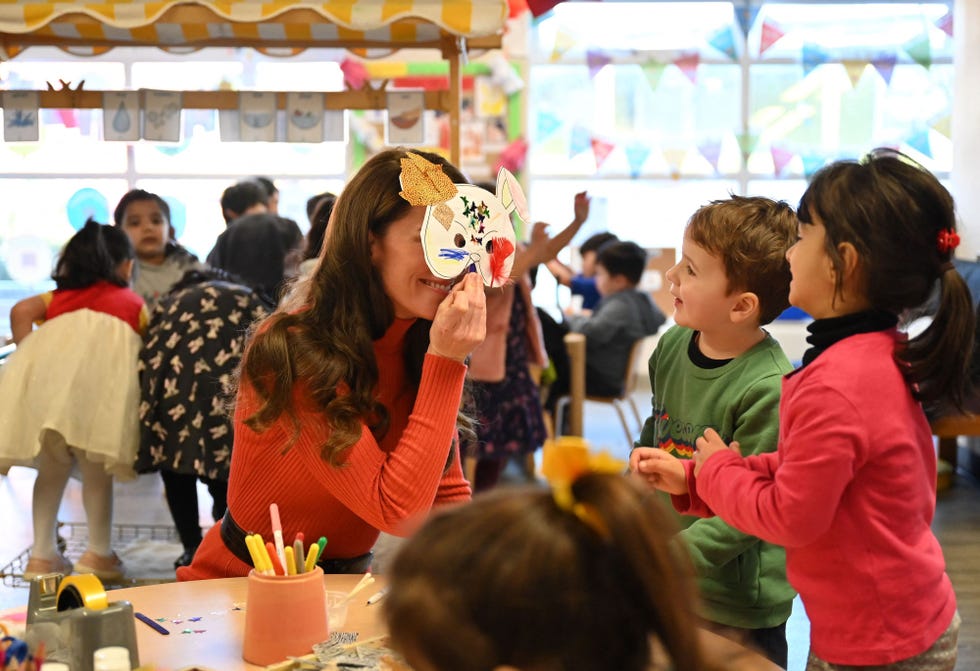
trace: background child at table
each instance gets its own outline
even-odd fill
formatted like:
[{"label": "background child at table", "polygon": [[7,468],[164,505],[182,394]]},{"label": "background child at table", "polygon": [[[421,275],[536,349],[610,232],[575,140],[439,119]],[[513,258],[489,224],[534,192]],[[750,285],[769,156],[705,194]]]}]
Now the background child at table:
[{"label": "background child at table", "polygon": [[568,509],[559,506],[549,488],[494,490],[474,499],[472,503],[436,514],[402,546],[391,567],[384,609],[393,647],[402,653],[413,668],[435,671],[483,671],[503,667],[521,669],[649,671],[652,661],[661,665],[668,660],[655,658],[650,641],[657,638],[676,669],[708,669],[698,649],[694,591],[689,566],[673,552],[668,539],[676,527],[661,503],[621,476],[590,473],[579,477],[570,487],[575,504]]},{"label": "background child at table", "polygon": [[[135,477],[132,466],[139,440],[137,361],[147,317],[143,301],[129,286],[135,252],[125,232],[90,220],[65,244],[52,276],[58,288],[51,292],[24,299],[11,308],[12,333],[18,346],[5,365],[0,381],[0,468],[16,464],[37,467],[33,493],[34,544],[24,574],[25,579],[48,572],[70,573],[73,565],[57,550],[57,514],[73,464],[81,471],[82,497],[88,530],[88,545],[74,568],[79,572],[90,572],[107,581],[122,578],[122,565],[110,546],[113,475],[128,479]],[[44,322],[37,331],[32,333],[33,322]]]},{"label": "background child at table", "polygon": [[[684,464],[665,452],[653,451],[637,466],[653,485],[679,495],[673,500],[680,509],[703,514],[717,513],[737,528],[786,547],[789,577],[801,596],[811,623],[810,671],[868,666],[878,668],[947,671],[955,667],[959,615],[940,546],[930,528],[935,508],[937,455],[921,403],[963,399],[973,334],[973,308],[968,289],[949,259],[958,241],[953,199],[934,176],[893,150],[877,150],[861,161],[839,161],[816,173],[799,206],[799,240],[788,252],[792,275],[790,302],[814,316],[802,367],[784,379],[778,452],[739,458],[712,429],[699,438],[693,462]],[[938,310],[930,327],[909,340],[895,328],[901,313],[924,302],[938,277],[942,286]]]},{"label": "background child at table", "polygon": [[569,314],[577,314],[585,310],[592,311],[601,297],[596,286],[595,274],[596,270],[596,261],[599,249],[606,244],[618,240],[617,236],[610,232],[606,231],[594,234],[585,240],[579,248],[579,253],[581,257],[581,271],[577,274],[568,266],[555,258],[548,260],[545,264],[559,283],[569,287],[572,296],[582,296],[581,308],[577,309],[570,306],[565,310]]},{"label": "background child at table", "polygon": [[[681,260],[665,274],[675,300],[674,326],[661,336],[648,364],[654,405],[636,445],[631,457],[631,468],[650,450],[661,449],[682,459],[691,458],[695,440],[708,426],[758,452],[775,451],[778,438],[778,407],[782,376],[792,368],[778,343],[762,329],[788,306],[790,272],[785,256],[796,235],[796,216],[788,204],[764,198],[735,196],[703,206],[691,218],[685,230]],[[786,581],[784,549],[732,528],[720,518],[703,519],[679,515],[683,539],[697,571],[703,604],[702,614],[713,629],[740,642],[758,646],[771,660],[785,668],[787,663],[786,622],[790,616],[795,593]]]}]

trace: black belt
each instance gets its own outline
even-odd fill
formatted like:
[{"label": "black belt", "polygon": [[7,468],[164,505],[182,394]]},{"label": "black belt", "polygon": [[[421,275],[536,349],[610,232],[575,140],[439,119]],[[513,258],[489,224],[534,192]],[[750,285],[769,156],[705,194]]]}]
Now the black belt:
[{"label": "black belt", "polygon": [[[229,509],[227,508],[220,525],[220,533],[222,540],[229,551],[244,563],[252,566],[252,559],[247,547],[245,539],[247,532],[234,521]],[[325,574],[358,574],[367,572],[370,568],[373,558],[373,552],[370,551],[362,555],[350,558],[321,558],[317,563]]]}]

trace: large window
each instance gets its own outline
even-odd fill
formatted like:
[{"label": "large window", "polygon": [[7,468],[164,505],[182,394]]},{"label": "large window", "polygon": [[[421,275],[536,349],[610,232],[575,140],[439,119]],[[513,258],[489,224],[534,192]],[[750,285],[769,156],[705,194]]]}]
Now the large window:
[{"label": "large window", "polygon": [[[651,2],[563,2],[531,26],[528,178],[533,216],[560,225],[570,218],[573,193],[587,188],[599,206],[576,242],[603,228],[648,247],[679,247],[686,218],[701,204],[730,192],[781,198],[795,205],[810,175],[829,160],[858,157],[877,146],[897,147],[946,179],[951,168],[952,50],[951,3],[908,4],[764,4],[745,14],[741,3]],[[539,300],[554,300],[552,284],[539,290]]]}]

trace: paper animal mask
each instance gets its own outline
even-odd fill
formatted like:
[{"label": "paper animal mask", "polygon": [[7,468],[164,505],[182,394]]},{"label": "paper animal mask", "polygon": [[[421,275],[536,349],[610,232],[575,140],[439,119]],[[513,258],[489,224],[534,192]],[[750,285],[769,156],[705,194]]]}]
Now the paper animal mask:
[{"label": "paper animal mask", "polygon": [[402,159],[401,195],[413,205],[426,205],[421,234],[426,262],[432,274],[441,279],[453,279],[472,266],[479,273],[487,287],[500,287],[508,280],[513,263],[516,238],[510,215],[515,209],[524,222],[528,219],[526,201],[520,185],[509,171],[501,169],[498,175],[495,194],[471,184],[453,184],[438,166],[411,152],[408,159]]}]

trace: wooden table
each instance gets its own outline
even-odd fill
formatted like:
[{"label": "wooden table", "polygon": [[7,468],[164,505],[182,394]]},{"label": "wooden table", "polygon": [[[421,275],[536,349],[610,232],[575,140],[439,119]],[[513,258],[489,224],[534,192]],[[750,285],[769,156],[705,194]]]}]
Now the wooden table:
[{"label": "wooden table", "polygon": [[[136,612],[145,614],[169,630],[169,635],[160,634],[145,623],[137,620],[135,624],[141,664],[162,671],[180,671],[194,669],[205,671],[252,671],[265,668],[246,663],[242,658],[247,578],[227,578],[221,579],[153,585],[108,591],[108,601],[128,600]],[[780,667],[739,645],[706,630],[700,630],[707,659],[730,671],[781,671]],[[380,604],[368,606],[366,600],[386,585],[385,577],[378,575],[375,582],[350,601],[345,624],[336,630],[357,632],[361,641],[384,633]],[[361,575],[331,575],[324,576],[326,590],[349,592],[361,577]]]},{"label": "wooden table", "polygon": [[[243,640],[247,578],[227,578],[223,579],[170,583],[108,591],[109,602],[123,600],[131,602],[135,611],[146,615],[155,620],[165,618],[160,624],[170,631],[170,635],[162,635],[143,622],[135,622],[141,664],[163,670],[176,670],[195,667],[215,671],[253,670],[263,668],[244,662],[241,656]],[[356,631],[362,640],[383,633],[380,604],[368,606],[365,601],[385,585],[384,577],[376,575],[376,582],[356,595],[349,604],[346,621],[337,631]],[[324,579],[327,590],[348,592],[360,579],[361,575],[326,575]]]}]

